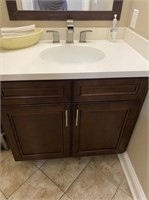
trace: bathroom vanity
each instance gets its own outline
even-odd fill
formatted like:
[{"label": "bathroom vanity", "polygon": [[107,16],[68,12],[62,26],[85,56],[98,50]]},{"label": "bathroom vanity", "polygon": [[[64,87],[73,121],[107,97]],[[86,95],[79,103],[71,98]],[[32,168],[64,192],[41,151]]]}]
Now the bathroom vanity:
[{"label": "bathroom vanity", "polygon": [[147,78],[121,78],[117,79],[101,79],[83,80],[29,81],[18,81],[2,82],[2,121],[14,155],[16,160],[40,159],[61,157],[74,156],[82,156],[102,154],[121,153],[125,151],[141,108],[143,102],[147,92],[147,87],[148,85]]},{"label": "bathroom vanity", "polygon": [[[26,160],[54,158],[73,156],[86,156],[91,155],[121,153],[125,151],[132,133],[144,100],[148,90],[148,64],[144,58],[125,43],[121,41],[114,44],[108,43],[105,41],[93,42],[84,45],[94,46],[94,42],[105,53],[105,57],[100,61],[96,63],[71,65],[51,63],[43,60],[39,57],[39,52],[50,47],[45,43],[41,43],[36,46],[27,49],[11,52],[3,51],[3,59],[4,63],[1,74],[2,98],[2,122],[12,150],[15,160]],[[120,53],[118,48],[123,49],[120,59],[117,57]],[[125,59],[130,59],[130,63]],[[13,63],[10,61],[13,57]],[[31,56],[31,52],[35,52]],[[18,54],[20,59],[18,61]],[[29,60],[24,58],[31,58]]]}]

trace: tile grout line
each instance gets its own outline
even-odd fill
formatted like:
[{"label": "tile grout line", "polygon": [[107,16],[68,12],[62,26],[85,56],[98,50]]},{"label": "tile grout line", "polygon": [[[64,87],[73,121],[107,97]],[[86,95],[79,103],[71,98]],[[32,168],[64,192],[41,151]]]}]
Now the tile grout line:
[{"label": "tile grout line", "polygon": [[[96,168],[95,168],[90,165],[89,166],[92,170],[95,170],[97,174],[101,175],[104,178],[109,182],[118,188],[122,182],[122,181],[121,182],[119,185],[117,185],[114,183],[112,182],[112,180],[111,180],[102,173],[97,171]],[[125,174],[122,180],[125,178]],[[90,163],[91,161],[88,164]],[[122,171],[124,171],[122,170]],[[124,172],[123,172],[124,173]]]},{"label": "tile grout line", "polygon": [[72,198],[66,193],[71,186],[82,173],[88,165],[90,161],[87,163],[79,158],[75,158],[78,159],[80,161],[85,164],[84,168],[83,168],[73,181],[66,190],[65,192],[64,190],[64,194],[63,197],[65,195],[69,197],[67,198],[71,198],[69,199],[72,200]]},{"label": "tile grout line", "polygon": [[[116,187],[116,190],[111,199],[112,200],[114,197],[119,188],[120,185],[118,186],[114,184],[102,174],[98,172],[96,172],[98,171],[89,165],[92,159],[87,163],[83,161],[81,162],[84,162],[86,165],[83,169],[74,180],[64,193],[71,199],[69,195],[66,193],[71,186],[76,180],[83,172],[88,166],[91,170],[96,170],[94,171],[98,174],[97,175],[105,179],[107,180],[105,181],[107,181]],[[121,184],[123,180],[125,177],[126,176],[124,176],[120,184]]]},{"label": "tile grout line", "polygon": [[[74,180],[69,186],[67,189],[64,193],[70,198],[68,194],[66,193],[72,185],[80,175],[81,175],[88,165],[88,164],[85,163],[86,165],[77,176]],[[83,161],[82,160],[82,162],[83,162]]]},{"label": "tile grout line", "polygon": [[[81,170],[79,174],[78,172],[78,174],[72,183],[70,184],[66,190],[66,191],[64,191],[52,180],[51,179],[43,170],[42,172],[42,169],[39,168],[39,170],[41,170],[41,172],[49,178],[65,195],[66,193],[66,192],[71,185],[73,184],[73,183],[82,172],[86,167],[88,164],[83,162],[82,160],[82,163],[86,164],[82,170]],[[67,194],[67,196],[68,196],[68,195]]]},{"label": "tile grout line", "polygon": [[121,182],[120,184],[120,186],[125,178],[125,174],[124,177]]},{"label": "tile grout line", "polygon": [[121,182],[118,186],[115,184],[103,174],[98,172],[95,168],[90,165],[91,162],[93,158],[93,156],[90,161],[87,163],[86,162],[81,160],[82,159],[77,158],[86,164],[86,166],[84,168],[79,174],[69,187],[67,189],[65,192],[69,189],[69,188],[74,182],[78,177],[79,175],[80,177],[80,175],[87,166],[91,169],[97,171],[95,172],[99,175],[97,176],[100,176],[105,179],[110,183],[116,187],[118,189],[123,180],[124,180],[125,176],[125,174]]},{"label": "tile grout line", "polygon": [[60,200],[64,197],[65,193],[60,197],[60,199],[58,200]]},{"label": "tile grout line", "polygon": [[[60,189],[63,193],[62,197],[65,193],[52,179],[51,181],[51,178],[46,174],[44,173],[46,172],[41,171],[43,170],[39,168],[39,169],[50,181]],[[61,197],[60,196],[60,198],[61,198]]]},{"label": "tile grout line", "polygon": [[112,200],[113,200],[113,199],[115,196],[118,190],[118,186],[117,188],[111,199]]},{"label": "tile grout line", "polygon": [[33,174],[26,179],[23,183],[23,184],[20,185],[8,198],[9,199],[13,194],[17,192],[17,190],[21,188],[28,180],[30,178],[38,171],[38,168],[36,167],[37,168]]},{"label": "tile grout line", "polygon": [[[40,167],[36,166],[37,165],[33,162],[35,161],[31,161],[33,165],[34,164],[39,170],[45,163],[43,163]],[[45,160],[45,162],[46,162],[46,161]]]},{"label": "tile grout line", "polygon": [[4,196],[4,198],[5,196],[7,200],[8,199],[4,193],[3,194],[2,190],[0,190],[1,192]]},{"label": "tile grout line", "polygon": [[[124,179],[126,179],[126,178],[124,173],[124,177],[120,184],[118,188],[123,192],[129,196],[129,197],[133,198],[132,195],[131,191],[130,192],[131,194],[131,196],[128,194],[121,188],[120,187]],[[129,190],[130,190],[130,189],[128,183],[127,183]],[[126,181],[127,181],[128,180],[126,180]]]},{"label": "tile grout line", "polygon": [[111,200],[113,199],[116,194],[118,190],[120,190],[125,194],[131,198],[133,197],[130,196],[124,191],[120,188],[121,183],[122,183],[125,178],[125,174],[124,177],[121,182],[119,186],[117,188]]},{"label": "tile grout line", "polygon": [[124,193],[129,197],[132,199],[133,199],[133,197],[129,195],[123,190],[121,188],[117,188],[120,190]]},{"label": "tile grout line", "polygon": [[72,200],[68,195],[64,193],[60,198],[59,200],[61,200],[64,196],[65,195],[71,200]]},{"label": "tile grout line", "polygon": [[97,174],[98,174],[112,184],[116,187],[118,188],[120,185],[121,184],[117,185],[114,183],[108,178],[103,174],[102,173],[97,171],[94,167],[90,166],[89,167],[93,170],[95,170]]},{"label": "tile grout line", "polygon": [[[92,170],[95,170],[97,174],[99,174],[99,176],[102,176],[103,178],[106,179],[107,181],[114,185],[117,189],[116,189],[116,193],[119,188],[121,191],[128,195],[128,196],[132,198],[131,196],[130,196],[124,191],[120,188],[121,183],[123,182],[124,179],[126,178],[125,175],[124,176],[120,183],[119,186],[118,186],[115,184],[103,174],[101,172],[99,173],[99,172],[97,172],[97,170],[89,164],[90,164],[93,158],[91,158],[91,160],[87,163],[88,167],[90,167]],[[123,170],[122,170],[123,171]],[[124,173],[124,172],[123,172]],[[115,195],[115,194],[114,195]]]},{"label": "tile grout line", "polygon": [[92,168],[89,164],[90,169],[95,170],[95,171],[98,175],[99,176],[105,179],[107,180],[105,181],[107,181],[113,185],[117,188],[119,188],[120,185],[116,186],[118,185],[115,184],[108,178],[103,174],[102,173],[97,171],[93,166]]},{"label": "tile grout line", "polygon": [[133,197],[129,196],[128,194],[118,187],[116,190],[116,191],[113,196],[111,200],[113,200],[113,199],[118,191],[118,190],[122,190],[120,191],[122,192],[133,200]]},{"label": "tile grout line", "polygon": [[88,163],[84,161],[79,157],[76,159],[80,160],[87,165],[89,164],[92,159],[91,157],[91,159]]},{"label": "tile grout line", "polygon": [[11,156],[13,157],[13,154],[12,153],[9,155],[4,159],[0,162],[0,166],[1,164],[2,163],[6,160]]}]

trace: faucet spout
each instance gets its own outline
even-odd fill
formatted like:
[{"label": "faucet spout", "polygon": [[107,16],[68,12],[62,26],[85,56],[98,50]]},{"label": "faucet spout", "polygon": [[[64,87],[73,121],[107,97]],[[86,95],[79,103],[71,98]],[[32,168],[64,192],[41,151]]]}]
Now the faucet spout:
[{"label": "faucet spout", "polygon": [[67,36],[66,43],[73,43],[73,37],[74,31],[73,20],[67,20]]}]

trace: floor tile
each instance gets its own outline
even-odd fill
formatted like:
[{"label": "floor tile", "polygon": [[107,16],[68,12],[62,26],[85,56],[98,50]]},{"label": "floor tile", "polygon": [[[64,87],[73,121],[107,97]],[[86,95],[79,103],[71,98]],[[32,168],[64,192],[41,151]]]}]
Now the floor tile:
[{"label": "floor tile", "polygon": [[59,200],[63,193],[52,181],[39,170],[31,176],[16,192],[8,199],[10,200],[42,200]]},{"label": "floor tile", "polygon": [[2,150],[4,151],[0,151],[0,162],[1,162],[11,155],[12,154],[10,150],[8,151]]},{"label": "floor tile", "polygon": [[0,176],[0,180],[2,180],[2,184],[0,184],[0,188],[3,193],[4,193],[6,197],[8,197],[21,185],[37,170],[37,167],[33,164],[30,162],[16,162],[12,156],[10,156],[10,157],[3,161],[1,164]]},{"label": "floor tile", "polygon": [[63,197],[59,200],[71,200],[67,195],[63,195],[65,196],[61,196]]},{"label": "floor tile", "polygon": [[124,178],[119,188],[129,195],[131,198],[132,196],[132,195],[127,182],[126,178]]},{"label": "floor tile", "polygon": [[124,174],[122,168],[118,159],[117,155],[104,155],[100,156],[97,156],[93,157],[89,164],[92,168],[93,168],[98,172],[102,174],[109,180],[114,184],[117,186],[119,186],[121,183],[124,177]]},{"label": "floor tile", "polygon": [[134,200],[130,197],[125,193],[120,190],[118,190],[114,196],[112,200]]},{"label": "floor tile", "polygon": [[85,166],[86,164],[80,160],[75,158],[66,158],[62,159],[56,159],[48,160],[41,168],[42,171],[55,183],[64,191],[66,191],[66,190],[75,179]]},{"label": "floor tile", "polygon": [[96,171],[91,168],[87,166],[79,176],[69,188],[66,192],[71,199],[74,200],[111,200],[113,196],[116,191],[117,187],[98,174]]},{"label": "floor tile", "polygon": [[5,196],[3,195],[1,191],[0,192],[0,200],[7,200]]},{"label": "floor tile", "polygon": [[80,161],[81,160],[87,164],[89,163],[92,158],[91,156],[87,156],[83,157],[79,157]]},{"label": "floor tile", "polygon": [[34,160],[33,163],[39,168],[47,161],[45,160]]}]

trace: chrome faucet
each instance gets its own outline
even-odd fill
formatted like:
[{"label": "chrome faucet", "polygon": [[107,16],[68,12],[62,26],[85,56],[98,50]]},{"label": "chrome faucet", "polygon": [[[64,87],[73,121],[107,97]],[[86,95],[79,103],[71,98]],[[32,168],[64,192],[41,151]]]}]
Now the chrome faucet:
[{"label": "chrome faucet", "polygon": [[58,31],[48,30],[45,32],[52,33],[53,33],[53,43],[59,43],[60,41],[59,36],[59,32]]},{"label": "chrome faucet", "polygon": [[92,32],[92,30],[84,30],[86,31],[81,31],[80,34],[80,38],[79,42],[83,42],[81,43],[86,42],[86,33],[88,32]]},{"label": "chrome faucet", "polygon": [[73,20],[69,20],[71,19],[67,20],[67,36],[66,43],[73,43],[74,41],[73,40],[74,28],[73,24]]}]

